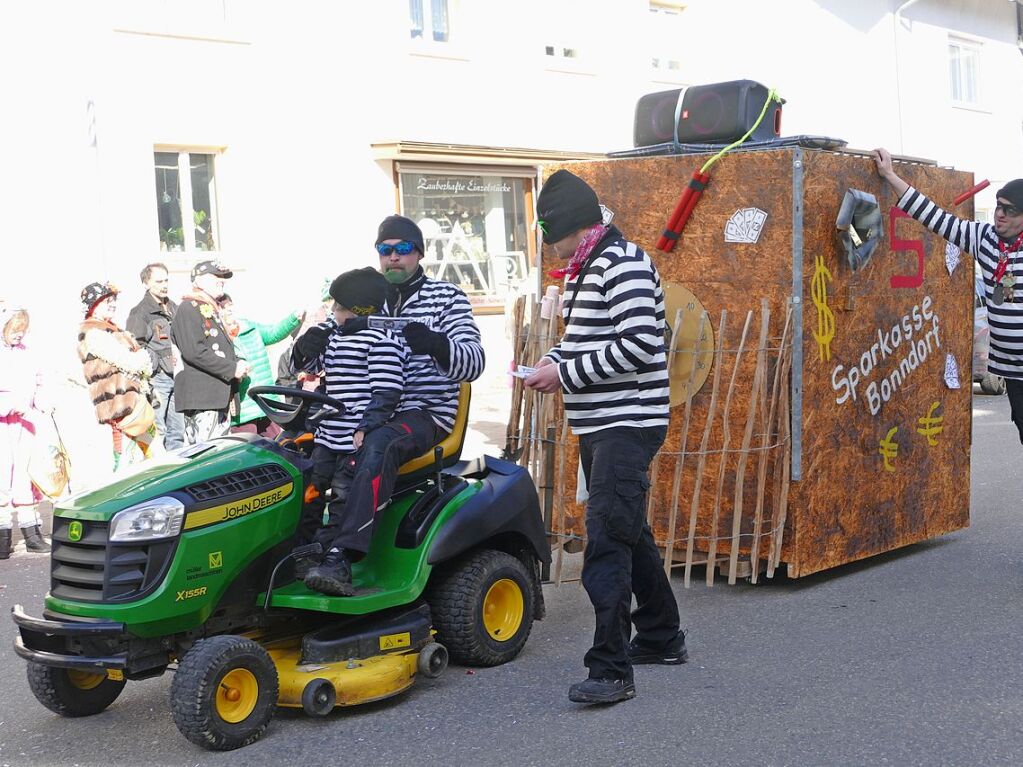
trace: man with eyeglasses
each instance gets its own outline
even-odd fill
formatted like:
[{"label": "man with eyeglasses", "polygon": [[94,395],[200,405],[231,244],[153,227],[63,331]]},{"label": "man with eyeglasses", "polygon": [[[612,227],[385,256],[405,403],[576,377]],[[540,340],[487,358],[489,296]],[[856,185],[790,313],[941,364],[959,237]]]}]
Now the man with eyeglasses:
[{"label": "man with eyeglasses", "polygon": [[873,152],[878,174],[887,181],[899,197],[898,207],[963,251],[973,256],[983,273],[990,328],[989,372],[1004,378],[1013,421],[1023,442],[1023,256],[1020,252],[1023,247],[1023,179],[1014,179],[997,191],[994,224],[960,219],[943,210],[927,197],[903,180],[894,172],[891,155],[882,147]]},{"label": "man with eyeglasses", "polygon": [[[350,472],[347,499],[335,499],[345,504],[345,515],[350,523],[329,545],[318,570],[318,590],[340,596],[351,593],[351,561],[361,558],[368,550],[375,512],[389,501],[400,466],[440,442],[453,429],[458,406],[459,384],[477,379],[483,371],[485,359],[480,335],[466,293],[451,283],[426,277],[420,263],[424,256],[424,238],[418,226],[406,217],[395,215],[386,217],[379,226],[376,242],[380,271],[391,285],[385,308],[386,315],[410,320],[399,333],[410,353],[406,364],[404,393],[392,420],[366,435],[363,443],[346,469]],[[297,340],[293,354],[297,368],[314,370],[333,333],[352,334],[368,328],[368,317],[362,316],[349,319],[340,327],[330,321],[310,329]]]}]

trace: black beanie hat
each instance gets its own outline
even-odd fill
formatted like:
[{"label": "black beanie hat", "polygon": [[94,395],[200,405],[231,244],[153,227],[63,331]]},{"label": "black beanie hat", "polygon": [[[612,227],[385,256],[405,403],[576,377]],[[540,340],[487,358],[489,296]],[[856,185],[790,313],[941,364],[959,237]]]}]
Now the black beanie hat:
[{"label": "black beanie hat", "polygon": [[391,215],[384,219],[379,226],[377,239],[375,244],[379,244],[385,240],[392,239],[406,240],[412,242],[421,254],[425,254],[423,235],[419,227],[411,219],[398,215]]},{"label": "black beanie hat", "polygon": [[385,278],[375,268],[367,267],[346,272],[333,280],[329,289],[329,295],[342,307],[362,317],[377,313],[381,310],[385,302],[388,284]]},{"label": "black beanie hat", "polygon": [[1008,200],[1019,210],[1023,210],[1023,179],[1015,179],[1009,182],[996,193],[996,198],[1003,198]]},{"label": "black beanie hat", "polygon": [[537,199],[537,211],[545,243],[552,244],[579,230],[602,221],[602,214],[596,194],[588,184],[577,176],[566,170],[558,170],[546,181]]}]

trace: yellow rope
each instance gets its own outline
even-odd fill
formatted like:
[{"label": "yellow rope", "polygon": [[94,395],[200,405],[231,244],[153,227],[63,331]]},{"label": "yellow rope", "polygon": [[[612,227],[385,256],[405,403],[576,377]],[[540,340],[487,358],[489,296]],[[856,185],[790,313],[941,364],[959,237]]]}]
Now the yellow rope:
[{"label": "yellow rope", "polygon": [[722,149],[705,163],[700,170],[701,173],[706,173],[708,169],[724,155],[747,140],[757,128],[764,118],[771,103],[775,101],[782,102],[780,97],[775,89],[770,89],[767,98],[759,116],[753,126],[738,140]]}]

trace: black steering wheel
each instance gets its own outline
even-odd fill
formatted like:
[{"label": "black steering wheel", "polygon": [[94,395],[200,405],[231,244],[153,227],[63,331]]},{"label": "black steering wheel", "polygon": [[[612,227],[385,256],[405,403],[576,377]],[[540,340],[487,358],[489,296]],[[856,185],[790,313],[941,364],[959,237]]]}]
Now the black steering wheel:
[{"label": "black steering wheel", "polygon": [[[346,413],[347,409],[344,403],[320,392],[279,386],[258,386],[248,389],[248,394],[272,422],[286,429],[292,425],[301,426],[306,423],[314,426],[325,420],[342,416]],[[307,419],[309,409],[312,404],[321,404],[320,410]],[[283,401],[272,399],[265,395],[279,395],[290,399]],[[289,400],[299,400],[297,403]]]}]

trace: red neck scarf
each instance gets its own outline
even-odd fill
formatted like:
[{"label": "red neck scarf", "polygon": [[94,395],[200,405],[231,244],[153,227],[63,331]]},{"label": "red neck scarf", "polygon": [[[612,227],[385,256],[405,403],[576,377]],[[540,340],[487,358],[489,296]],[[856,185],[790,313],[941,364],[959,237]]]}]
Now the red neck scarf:
[{"label": "red neck scarf", "polygon": [[606,234],[609,227],[602,224],[596,224],[589,228],[570,259],[566,267],[555,269],[548,272],[548,276],[557,279],[563,278],[574,279],[579,273],[583,264],[590,255],[595,247]]},{"label": "red neck scarf", "polygon": [[1002,254],[1014,253],[1018,252],[1023,245],[1023,231],[1016,238],[1014,242],[1010,245],[1006,245],[1000,238],[998,241],[998,245],[999,249]]}]

